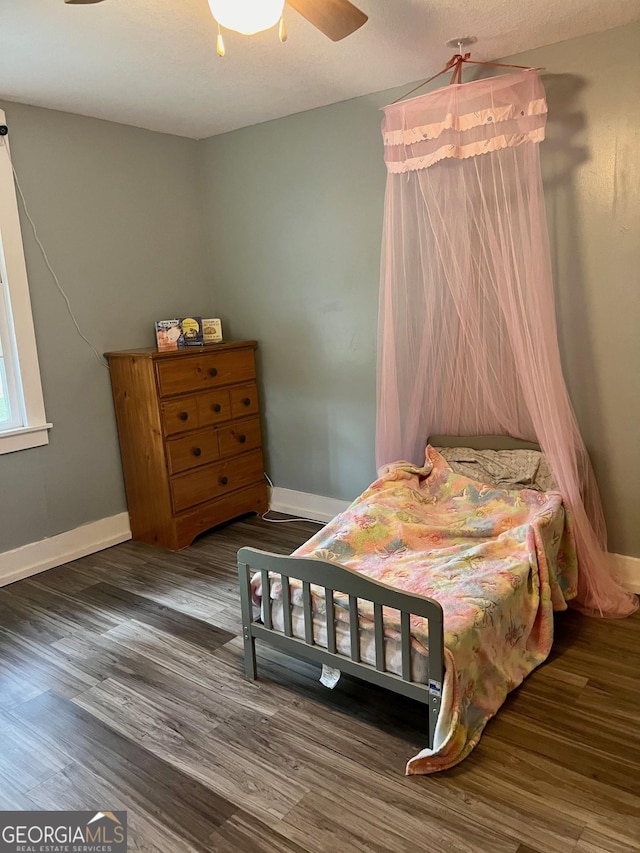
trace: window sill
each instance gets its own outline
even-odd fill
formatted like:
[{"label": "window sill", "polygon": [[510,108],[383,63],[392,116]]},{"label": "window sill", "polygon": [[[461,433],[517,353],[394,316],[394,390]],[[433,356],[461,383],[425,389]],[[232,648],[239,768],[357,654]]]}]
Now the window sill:
[{"label": "window sill", "polygon": [[0,432],[0,455],[7,453],[42,446],[48,444],[49,440],[48,432],[53,426],[50,422],[39,426],[29,427],[23,427],[16,429],[3,432]]}]

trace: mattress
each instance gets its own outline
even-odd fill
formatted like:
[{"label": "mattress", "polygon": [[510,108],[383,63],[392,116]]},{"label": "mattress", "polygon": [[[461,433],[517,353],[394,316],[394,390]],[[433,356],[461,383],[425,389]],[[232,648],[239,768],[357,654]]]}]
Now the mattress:
[{"label": "mattress", "polygon": [[[359,640],[361,660],[375,667],[376,659],[373,624],[368,617],[360,615],[359,620]],[[385,635],[385,667],[387,671],[400,676],[402,672],[401,649],[400,639],[387,633]],[[423,645],[413,642],[411,650],[411,675],[413,681],[426,684],[428,679],[428,661]],[[349,624],[336,617],[336,647],[338,652],[348,658],[352,657]],[[315,645],[327,648],[327,629],[325,613],[314,607],[313,612],[313,636]],[[293,604],[291,608],[292,618],[292,632],[295,637],[305,640],[304,610],[300,605]],[[283,601],[279,598],[272,601],[272,619],[273,627],[284,633]],[[334,667],[339,668],[340,664],[338,658]]]}]

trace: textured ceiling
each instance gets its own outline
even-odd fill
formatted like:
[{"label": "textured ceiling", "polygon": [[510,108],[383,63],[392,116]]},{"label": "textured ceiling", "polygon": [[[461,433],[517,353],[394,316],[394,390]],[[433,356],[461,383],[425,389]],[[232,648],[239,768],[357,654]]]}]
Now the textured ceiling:
[{"label": "textured ceiling", "polygon": [[60,0],[0,0],[0,98],[28,103],[195,138],[205,137],[424,78],[437,71],[453,52],[443,44],[452,37],[468,33],[479,36],[472,55],[477,59],[491,59],[609,28],[640,19],[639,0],[379,0],[354,0],[369,16],[368,24],[342,42],[332,43],[292,10],[287,13],[288,43],[281,45],[274,30],[248,38],[225,32],[227,56],[221,60],[215,53],[216,28],[206,0],[107,0],[99,5],[71,6]]}]

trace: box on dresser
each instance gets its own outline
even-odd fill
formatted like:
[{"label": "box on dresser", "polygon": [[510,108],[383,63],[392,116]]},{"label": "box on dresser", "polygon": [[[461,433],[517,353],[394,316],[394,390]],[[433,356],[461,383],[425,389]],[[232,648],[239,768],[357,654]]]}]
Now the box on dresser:
[{"label": "box on dresser", "polygon": [[255,340],[214,345],[210,347],[162,352],[154,348],[105,353],[110,369],[131,528],[134,539],[176,550],[187,547],[197,535],[211,527],[248,512],[264,512],[269,504],[264,474],[255,365]]}]

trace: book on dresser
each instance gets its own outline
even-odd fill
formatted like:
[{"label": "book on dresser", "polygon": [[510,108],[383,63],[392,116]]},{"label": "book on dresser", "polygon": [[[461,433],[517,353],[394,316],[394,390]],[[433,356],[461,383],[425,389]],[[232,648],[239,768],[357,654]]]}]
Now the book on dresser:
[{"label": "book on dresser", "polygon": [[214,347],[163,351],[153,348],[105,353],[109,364],[132,535],[136,540],[177,550],[188,546],[198,534],[216,525],[249,512],[265,512],[269,504],[264,472],[255,363],[256,341],[218,344]]}]

